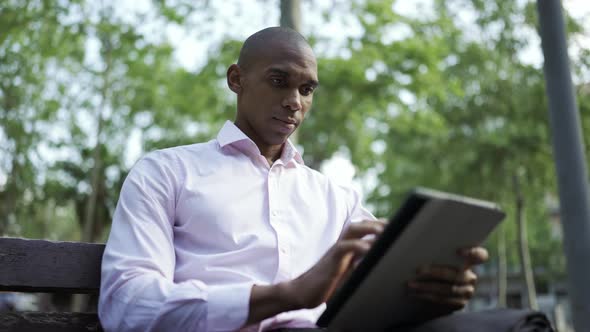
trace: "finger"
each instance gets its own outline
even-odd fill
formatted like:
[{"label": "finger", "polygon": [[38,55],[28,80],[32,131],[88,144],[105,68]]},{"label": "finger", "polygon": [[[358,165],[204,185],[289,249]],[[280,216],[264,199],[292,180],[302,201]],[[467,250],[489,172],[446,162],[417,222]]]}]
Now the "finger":
[{"label": "finger", "polygon": [[348,228],[344,232],[342,238],[343,240],[352,239],[359,239],[367,235],[377,235],[381,234],[384,228],[384,224],[379,221],[362,221],[364,222],[354,223],[350,224]]},{"label": "finger", "polygon": [[332,247],[332,255],[328,255],[328,260],[330,256],[334,266],[337,266],[336,271],[338,275],[345,277],[351,273],[354,267],[355,260],[363,257],[367,253],[371,246],[371,241],[363,240],[340,240]]},{"label": "finger", "polygon": [[353,254],[356,256],[361,256],[366,254],[374,241],[370,239],[364,240],[357,239],[355,240],[341,240],[336,243],[334,247],[335,253],[339,256],[343,256],[349,254]]},{"label": "finger", "polygon": [[417,271],[416,279],[421,280],[430,280],[432,279],[437,280],[441,280],[451,282],[455,281],[455,280],[460,273],[460,271],[458,268],[451,266],[428,265],[420,267]]},{"label": "finger", "polygon": [[439,297],[444,298],[448,298],[459,299],[467,301],[472,298],[475,292],[475,289],[473,285],[464,284],[464,285],[451,284],[443,282],[423,282],[413,281],[408,283],[408,287],[412,293],[421,294],[428,294]]},{"label": "finger", "polygon": [[459,250],[459,255],[463,257],[465,261],[466,268],[476,265],[481,264],[487,261],[489,257],[489,253],[485,248],[481,247],[473,247],[469,248],[464,248]]},{"label": "finger", "polygon": [[477,275],[473,271],[469,269],[461,271],[456,268],[448,266],[427,266],[419,269],[417,274],[415,280],[420,281],[437,281],[449,283],[454,284],[469,284],[474,285],[477,281]]}]

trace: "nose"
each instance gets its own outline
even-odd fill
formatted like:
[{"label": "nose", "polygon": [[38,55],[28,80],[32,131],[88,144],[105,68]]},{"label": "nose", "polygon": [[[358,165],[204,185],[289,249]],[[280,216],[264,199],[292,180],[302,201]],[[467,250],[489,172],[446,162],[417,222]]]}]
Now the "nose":
[{"label": "nose", "polygon": [[300,94],[298,89],[290,89],[288,93],[284,96],[282,103],[282,106],[291,110],[292,111],[297,111],[301,110],[302,106],[301,101],[301,94]]}]

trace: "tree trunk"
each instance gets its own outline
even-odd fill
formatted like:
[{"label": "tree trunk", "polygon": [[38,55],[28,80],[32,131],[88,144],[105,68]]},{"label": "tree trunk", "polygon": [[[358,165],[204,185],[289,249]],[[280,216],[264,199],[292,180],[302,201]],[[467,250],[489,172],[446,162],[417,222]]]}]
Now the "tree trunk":
[{"label": "tree trunk", "polygon": [[[10,178],[8,178],[3,192],[0,192],[0,236],[6,236],[10,222],[10,220],[15,218],[14,214],[16,210],[16,199],[21,197],[22,194],[18,188],[15,182]],[[9,177],[16,173],[13,171],[6,176]]]},{"label": "tree trunk", "polygon": [[527,297],[529,307],[534,310],[538,310],[538,306],[536,296],[536,292],[532,267],[528,243],[527,234],[526,221],[524,217],[524,198],[521,189],[518,174],[513,174],[513,182],[516,199],[516,214],[515,216],[517,224],[518,244],[521,267],[522,274],[523,274],[526,287]]},{"label": "tree trunk", "polygon": [[94,237],[94,233],[96,217],[96,212],[100,174],[102,167],[101,145],[100,138],[103,125],[102,110],[99,110],[97,131],[96,138],[96,144],[93,151],[93,158],[94,164],[91,173],[91,190],[86,205],[84,223],[83,222],[82,242],[92,242]]},{"label": "tree trunk", "polygon": [[507,306],[507,268],[506,245],[506,232],[504,226],[500,225],[499,229],[498,238],[498,258],[497,281],[497,297],[497,307],[503,308]]},{"label": "tree trunk", "polygon": [[97,122],[96,141],[92,156],[94,164],[91,173],[91,191],[85,209],[85,216],[83,225],[82,242],[92,242],[94,238],[94,234],[96,217],[96,211],[98,203],[98,197],[102,168],[102,157],[101,153],[102,147],[101,137],[105,119],[103,115],[108,101],[108,93],[110,86],[111,54],[111,43],[108,35],[102,35],[101,38],[103,59],[106,65],[104,70],[101,74],[102,78],[102,84],[100,88],[101,102],[96,116]]},{"label": "tree trunk", "polygon": [[39,238],[44,239],[48,237],[48,226],[52,225],[52,223],[54,219],[55,214],[54,213],[56,207],[55,201],[54,203],[53,199],[48,199],[45,203],[43,217],[41,221],[40,226]]},{"label": "tree trunk", "polygon": [[[16,157],[16,153],[18,150],[18,139],[15,137],[11,137],[8,135],[7,139],[14,138],[14,153],[12,156],[10,172],[6,175],[6,181],[4,185],[4,190],[0,192],[0,236],[6,235],[11,218],[15,218],[16,206],[17,200],[21,199],[22,191],[19,187],[16,179],[20,176],[19,173],[21,168]],[[5,124],[4,121],[5,114],[16,113],[19,102],[12,86],[0,86],[0,91],[3,111],[2,111],[0,121],[2,121],[2,125],[0,127],[0,131],[6,134]]]},{"label": "tree trunk", "polygon": [[[111,44],[107,36],[102,36],[101,39],[103,51],[102,52],[106,66],[102,74],[102,85],[100,89],[101,99],[101,103],[97,112],[97,124],[96,141],[92,157],[94,162],[91,174],[91,184],[90,193],[87,200],[85,210],[85,216],[83,224],[82,238],[81,242],[93,242],[95,235],[96,211],[98,204],[98,195],[101,177],[102,167],[102,153],[101,155],[102,146],[101,137],[104,124],[104,118],[103,114],[107,104],[109,86],[110,84],[109,76],[111,67]],[[85,294],[77,294],[73,296],[72,309],[75,312],[85,312],[88,306],[89,296]]]}]

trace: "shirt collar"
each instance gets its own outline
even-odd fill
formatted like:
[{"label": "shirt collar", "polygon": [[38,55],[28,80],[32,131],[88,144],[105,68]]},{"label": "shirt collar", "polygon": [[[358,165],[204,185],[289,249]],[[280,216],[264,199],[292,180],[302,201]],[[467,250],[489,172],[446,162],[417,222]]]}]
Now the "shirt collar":
[{"label": "shirt collar", "polygon": [[[247,150],[244,152],[255,153],[260,155],[260,151],[254,142],[238,128],[235,124],[227,120],[217,135],[217,140],[222,148],[228,145],[233,145],[237,147],[241,150]],[[303,165],[304,163],[301,155],[291,141],[287,140],[283,147],[282,153],[280,158],[283,163],[287,164],[292,160]]]}]

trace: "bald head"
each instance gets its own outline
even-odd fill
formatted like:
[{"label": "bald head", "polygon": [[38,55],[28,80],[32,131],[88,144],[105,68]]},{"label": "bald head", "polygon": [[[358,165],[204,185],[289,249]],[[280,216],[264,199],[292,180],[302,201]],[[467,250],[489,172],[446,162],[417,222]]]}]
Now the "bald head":
[{"label": "bald head", "polygon": [[300,34],[294,30],[282,27],[271,27],[259,31],[248,37],[241,48],[237,64],[243,69],[247,69],[248,68],[259,59],[267,57],[279,48],[289,47],[290,48],[302,49],[313,53],[306,39]]},{"label": "bald head", "polygon": [[317,62],[314,54],[306,40],[298,33],[291,29],[274,27],[262,30],[249,37],[243,44],[237,64],[230,65],[226,75],[228,87],[237,95],[237,109],[235,125],[256,144],[261,152],[271,163],[279,157],[283,146],[289,137],[303,121],[312,104],[314,91],[318,85]]}]

